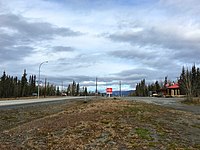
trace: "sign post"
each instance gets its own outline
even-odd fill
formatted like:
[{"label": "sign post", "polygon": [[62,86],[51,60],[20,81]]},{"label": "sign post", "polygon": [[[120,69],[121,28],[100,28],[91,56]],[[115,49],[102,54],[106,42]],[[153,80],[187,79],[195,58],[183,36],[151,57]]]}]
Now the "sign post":
[{"label": "sign post", "polygon": [[109,98],[112,93],[112,88],[106,88],[106,94],[109,95]]}]

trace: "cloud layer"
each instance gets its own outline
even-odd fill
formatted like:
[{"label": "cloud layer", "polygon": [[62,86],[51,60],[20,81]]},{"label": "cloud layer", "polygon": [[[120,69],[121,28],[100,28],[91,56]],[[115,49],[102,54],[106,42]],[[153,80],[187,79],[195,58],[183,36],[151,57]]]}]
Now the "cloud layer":
[{"label": "cloud layer", "polygon": [[0,0],[0,70],[6,70],[8,74],[20,76],[24,68],[31,74],[38,74],[38,67],[41,62],[48,60],[50,62],[42,67],[41,76],[48,78],[50,82],[59,85],[64,82],[66,85],[74,80],[84,86],[89,86],[90,91],[95,89],[95,78],[98,77],[100,88],[103,91],[107,85],[117,89],[120,80],[124,85],[124,89],[133,89],[136,83],[145,78],[149,83],[157,80],[162,81],[166,75],[170,80],[175,80],[180,73],[183,65],[190,66],[195,63],[199,67],[200,45],[200,21],[199,17],[200,9],[200,2],[197,0],[135,0],[108,0],[63,0],[59,1],[53,0],[36,0],[32,2],[23,0],[12,0],[6,1]]}]

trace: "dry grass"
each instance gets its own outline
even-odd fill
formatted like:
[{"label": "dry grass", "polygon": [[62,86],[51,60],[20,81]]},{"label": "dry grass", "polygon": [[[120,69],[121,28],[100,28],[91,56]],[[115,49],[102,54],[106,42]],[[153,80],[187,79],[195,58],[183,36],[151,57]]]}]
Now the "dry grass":
[{"label": "dry grass", "polygon": [[54,113],[47,113],[37,119],[36,117],[23,123],[13,126],[8,129],[2,128],[0,143],[0,149],[68,149],[114,149],[200,149],[200,116],[185,112],[148,104],[135,102],[114,100],[98,100],[85,103],[73,103],[73,105],[62,105],[60,111],[54,111],[59,107],[51,107],[52,110],[47,110],[56,112]]}]

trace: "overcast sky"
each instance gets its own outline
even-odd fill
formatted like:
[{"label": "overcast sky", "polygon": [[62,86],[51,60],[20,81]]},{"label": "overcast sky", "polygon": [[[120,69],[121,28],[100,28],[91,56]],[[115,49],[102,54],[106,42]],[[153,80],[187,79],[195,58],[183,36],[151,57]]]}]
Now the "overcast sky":
[{"label": "overcast sky", "polygon": [[147,82],[163,81],[165,76],[172,80],[176,80],[176,77],[180,75],[181,69],[183,65],[189,67],[195,63],[198,67],[200,64],[200,0],[0,0],[0,69],[2,73],[5,70],[7,74],[15,76],[21,76],[26,68],[28,75],[38,75],[39,65],[42,62],[48,60],[48,63],[43,64],[41,68],[41,76],[43,80],[46,77],[49,82],[58,85],[62,83],[66,85],[73,80],[80,83],[81,86],[88,86],[89,90],[93,90],[95,85],[95,78],[98,77],[99,89],[103,89],[108,86],[118,90],[118,82],[122,81],[122,90],[134,89],[136,83],[145,78]]}]

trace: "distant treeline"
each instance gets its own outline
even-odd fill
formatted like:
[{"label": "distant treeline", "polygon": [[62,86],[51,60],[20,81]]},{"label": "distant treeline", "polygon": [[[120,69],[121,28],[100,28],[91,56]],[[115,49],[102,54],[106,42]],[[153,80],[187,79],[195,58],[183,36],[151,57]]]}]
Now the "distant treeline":
[{"label": "distant treeline", "polygon": [[73,80],[72,84],[69,84],[67,89],[65,92],[65,90],[61,92],[63,92],[67,94],[67,96],[83,96],[88,95],[87,88],[88,87],[82,87],[81,89],[79,83],[77,83],[74,81]]},{"label": "distant treeline", "polygon": [[135,94],[137,96],[141,96],[146,97],[144,96],[149,96],[149,92],[152,91],[154,91],[158,93],[160,91],[161,87],[161,86],[157,80],[155,83],[154,83],[147,85],[146,86],[145,79],[142,79],[144,80],[140,80],[142,81],[136,85],[136,89]]},{"label": "distant treeline", "polygon": [[[0,98],[13,98],[22,97],[37,96],[38,92],[38,82],[36,79],[36,75],[30,75],[28,80],[27,78],[27,74],[25,69],[24,72],[20,80],[18,77],[14,77],[6,74],[5,70],[3,73],[3,74],[0,79]],[[56,88],[56,86],[45,81],[46,82],[42,84],[42,86],[40,82],[40,96],[59,96],[65,94],[68,96],[75,96],[86,95],[91,94],[87,92],[87,87],[83,87],[81,89],[78,82],[77,84],[74,80],[72,83],[73,84],[69,84],[67,89],[65,90],[60,90],[58,85]]]},{"label": "distant treeline", "polygon": [[[37,94],[37,89],[38,91],[36,84],[36,75],[30,75],[28,80],[27,77],[26,70],[24,70],[24,72],[20,80],[18,77],[14,77],[9,75],[6,75],[6,73],[4,70],[3,74],[0,79],[0,97],[3,98],[10,98],[25,97],[35,95]],[[40,88],[40,94],[43,95],[51,96],[56,95],[56,86],[52,85],[51,86],[48,82],[47,85]]]}]

